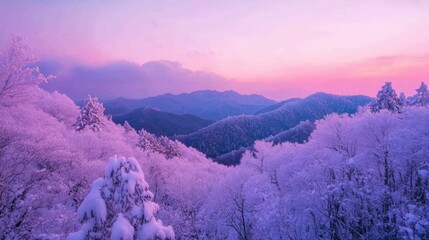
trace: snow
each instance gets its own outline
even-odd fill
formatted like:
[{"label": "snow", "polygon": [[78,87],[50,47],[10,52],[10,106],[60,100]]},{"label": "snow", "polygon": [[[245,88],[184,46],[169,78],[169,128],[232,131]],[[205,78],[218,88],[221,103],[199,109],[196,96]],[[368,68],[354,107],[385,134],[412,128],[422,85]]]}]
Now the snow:
[{"label": "snow", "polygon": [[[36,86],[44,77],[37,77],[37,69],[28,69],[31,58],[25,57],[26,48],[18,47],[14,62],[9,62],[6,55],[0,55],[0,141],[0,181],[3,185],[0,201],[0,239],[29,239],[40,238],[97,239],[116,238],[135,239],[171,238],[228,239],[246,238],[263,239],[279,239],[289,234],[295,239],[336,238],[341,239],[426,239],[429,233],[428,181],[429,131],[429,109],[427,105],[427,86],[423,83],[414,97],[416,101],[404,104],[405,94],[398,98],[391,84],[386,84],[379,93],[377,111],[371,112],[364,108],[354,115],[332,114],[316,122],[317,127],[309,141],[302,144],[282,144],[274,146],[263,142],[254,143],[254,151],[247,151],[236,168],[221,166],[204,157],[202,153],[171,140],[141,132],[140,137],[133,131],[126,133],[124,127],[116,125],[104,117],[101,106],[94,97],[88,100],[89,105],[78,114],[77,107],[67,96],[49,93]],[[246,119],[237,116],[237,122],[215,125],[231,127],[206,136],[207,143],[231,141]],[[89,129],[76,132],[73,126],[77,116],[81,116],[81,123]],[[333,98],[313,98],[327,107]],[[285,114],[291,116],[304,113],[299,109]],[[84,124],[100,120],[93,128]],[[10,74],[12,82],[4,82]],[[263,133],[269,124],[260,127]],[[98,125],[104,131],[96,131]],[[308,102],[307,111],[312,103]]]},{"label": "snow", "polygon": [[148,132],[143,129],[142,128],[139,132],[139,138],[138,147],[145,151],[151,152],[155,152],[163,154],[165,156],[170,159],[175,157],[179,157],[181,156],[180,145],[179,143],[171,140],[164,136],[158,137]]},{"label": "snow", "polygon": [[83,106],[79,115],[77,118],[76,123],[72,126],[74,126],[76,131],[82,131],[86,129],[89,129],[96,132],[102,130],[103,125],[105,125],[103,121],[105,120],[103,104],[98,101],[98,98],[89,96],[86,100],[85,105]]},{"label": "snow", "polygon": [[101,177],[93,182],[91,191],[84,200],[81,206],[79,207],[77,215],[82,223],[88,219],[93,218],[98,226],[102,225],[106,220],[107,215],[107,211],[105,202],[101,196],[100,192],[104,184],[104,181]]},{"label": "snow", "polygon": [[115,155],[110,158],[107,166],[105,170],[105,178],[108,179],[112,177],[115,170],[119,168],[121,163],[118,159],[117,155]]},{"label": "snow", "polygon": [[77,232],[71,233],[67,238],[67,240],[83,240],[87,239],[87,235],[90,230],[94,227],[94,223],[92,222],[88,222],[84,224],[83,223],[81,230],[80,230]]},{"label": "snow", "polygon": [[117,218],[115,222],[112,227],[111,240],[132,240],[134,235],[134,228],[130,223],[123,215],[122,213],[119,213]]},{"label": "snow", "polygon": [[396,92],[392,87],[392,83],[387,81],[383,87],[382,85],[382,89],[378,92],[376,101],[375,102],[371,104],[371,110],[374,112],[378,112],[381,110],[386,109],[393,112],[397,112],[400,110],[401,106],[401,101],[399,97],[397,96]]},{"label": "snow", "polygon": [[[172,228],[163,226],[161,221],[156,220],[155,215],[160,206],[152,201],[152,194],[148,189],[148,185],[144,178],[143,172],[138,162],[135,158],[126,158],[115,155],[110,158],[105,170],[104,178],[99,178],[93,182],[91,190],[78,210],[78,216],[83,224],[81,230],[69,236],[76,238],[88,235],[95,236],[102,236],[111,233],[111,239],[134,239],[135,232],[135,228],[140,229],[138,235],[143,235],[148,239],[153,239],[157,237],[164,239],[172,234]],[[107,214],[117,216],[115,222],[106,219]],[[142,229],[147,229],[147,231],[141,230]],[[167,231],[165,234],[164,229]]]},{"label": "snow", "polygon": [[138,234],[138,239],[145,240],[150,240],[154,238],[164,239],[174,239],[175,237],[174,233],[171,227],[164,227],[162,223],[162,221],[152,218],[147,224],[143,225]]},{"label": "snow", "polygon": [[157,213],[159,209],[159,205],[153,202],[148,202],[148,201],[144,203],[144,209],[143,207],[145,221],[150,222],[153,218],[153,216]]}]

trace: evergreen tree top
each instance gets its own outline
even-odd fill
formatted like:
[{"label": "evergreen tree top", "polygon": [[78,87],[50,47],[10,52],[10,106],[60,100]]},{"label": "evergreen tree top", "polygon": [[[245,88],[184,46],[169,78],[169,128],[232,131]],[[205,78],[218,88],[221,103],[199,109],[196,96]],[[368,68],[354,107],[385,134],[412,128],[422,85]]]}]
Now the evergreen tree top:
[{"label": "evergreen tree top", "polygon": [[75,127],[76,131],[82,131],[87,128],[92,130],[93,131],[98,131],[102,130],[104,114],[104,110],[105,110],[103,105],[96,97],[92,97],[89,95],[85,102],[84,106],[83,106],[79,115],[77,118],[76,122],[73,126]]}]

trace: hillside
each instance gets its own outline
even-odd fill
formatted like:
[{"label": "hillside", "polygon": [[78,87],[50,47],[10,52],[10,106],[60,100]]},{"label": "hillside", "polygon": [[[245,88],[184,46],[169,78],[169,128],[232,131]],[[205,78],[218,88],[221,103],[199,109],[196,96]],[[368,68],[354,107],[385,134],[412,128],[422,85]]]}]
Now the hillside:
[{"label": "hillside", "polygon": [[[294,127],[284,131],[274,136],[271,136],[263,140],[266,142],[270,142],[274,145],[276,145],[287,142],[292,143],[303,143],[308,141],[313,131],[315,130],[316,124],[307,120],[301,123]],[[231,166],[232,165],[236,165],[240,164],[240,160],[241,160],[244,153],[248,150],[254,152],[255,150],[254,146],[246,147],[241,147],[240,149],[232,151],[217,157],[214,160],[218,163],[225,165]]]},{"label": "hillside", "polygon": [[280,144],[286,142],[299,143],[303,143],[307,141],[311,135],[311,134],[314,130],[316,126],[313,122],[307,120],[292,128],[284,131],[274,136],[269,137],[265,139],[266,142],[270,142],[274,145]]},{"label": "hillside", "polygon": [[323,93],[316,93],[304,99],[288,102],[273,111],[264,113],[257,115],[247,115],[232,117],[219,121],[192,134],[177,136],[177,139],[184,143],[185,145],[193,147],[206,154],[208,157],[215,158],[226,153],[245,147],[251,146],[255,140],[263,139],[267,137],[272,136],[291,128],[306,120],[313,121],[320,119],[331,113],[355,113],[359,106],[365,105],[371,101],[370,97],[360,96],[340,96]]},{"label": "hillside", "polygon": [[256,115],[264,113],[269,112],[276,110],[280,108],[284,105],[290,102],[301,100],[300,98],[292,98],[290,99],[289,99],[276,103],[273,104],[263,108],[255,112]]},{"label": "hillside", "polygon": [[213,121],[205,119],[200,118],[191,114],[177,114],[165,112],[153,108],[147,107],[138,108],[126,113],[119,115],[113,116],[112,120],[116,123],[123,124],[126,120],[136,130],[144,129],[150,133],[154,134],[158,136],[171,136],[177,134],[188,134],[196,131],[213,123]]},{"label": "hillside", "polygon": [[250,95],[243,95],[233,91],[226,91],[222,92],[211,90],[202,90],[189,93],[185,93],[176,95],[172,94],[166,94],[158,96],[141,99],[133,99],[119,98],[103,102],[106,109],[106,113],[114,115],[124,113],[136,108],[143,107],[151,107],[156,108],[162,111],[180,114],[192,114],[201,118],[213,120],[219,120],[230,116],[234,116],[244,114],[251,114],[263,108],[275,103],[276,102],[259,95],[254,94]]}]

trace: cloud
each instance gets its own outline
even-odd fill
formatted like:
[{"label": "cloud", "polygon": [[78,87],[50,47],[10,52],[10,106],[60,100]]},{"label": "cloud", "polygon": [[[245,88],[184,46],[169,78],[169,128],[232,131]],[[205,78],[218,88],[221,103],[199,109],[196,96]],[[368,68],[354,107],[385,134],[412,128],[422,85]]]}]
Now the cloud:
[{"label": "cloud", "polygon": [[37,64],[43,73],[57,75],[56,79],[42,86],[45,90],[52,91],[56,90],[67,95],[76,100],[83,99],[89,94],[105,99],[121,97],[132,98],[142,98],[167,93],[177,93],[188,92],[203,89],[207,89],[226,90],[231,82],[216,74],[198,71],[193,71],[183,67],[180,63],[165,60],[159,61],[153,61],[140,65],[126,61],[117,61],[97,66],[85,65],[73,62],[69,62],[57,60],[44,60]]},{"label": "cloud", "polygon": [[220,90],[232,90],[246,94],[257,93],[276,100],[282,100],[293,97],[303,97],[319,91],[345,95],[362,94],[374,96],[383,83],[391,80],[398,92],[404,92],[409,95],[414,93],[420,82],[429,80],[429,55],[415,56],[393,55],[391,56],[379,56],[337,66],[325,67],[311,67],[293,68],[274,78],[267,77],[263,78],[258,77],[247,81],[230,80],[216,74],[200,71],[193,71],[182,66],[180,62],[166,61],[151,61],[141,65],[126,61],[117,61],[97,66],[85,65],[70,61],[46,60],[38,63],[42,71],[46,73],[57,75],[58,78],[43,86],[46,89],[52,91],[57,90],[68,95],[73,99],[83,99],[89,94],[105,99],[121,97],[132,98],[142,98],[167,93],[175,94],[207,89]]}]

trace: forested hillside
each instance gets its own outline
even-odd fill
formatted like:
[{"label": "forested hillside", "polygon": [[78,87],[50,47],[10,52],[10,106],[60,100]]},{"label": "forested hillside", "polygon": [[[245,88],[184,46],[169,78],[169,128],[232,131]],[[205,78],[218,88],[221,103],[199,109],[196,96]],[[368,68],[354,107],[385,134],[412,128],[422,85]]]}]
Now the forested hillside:
[{"label": "forested hillside", "polygon": [[369,103],[371,99],[364,96],[339,96],[323,93],[316,93],[304,99],[291,101],[284,104],[273,111],[259,114],[260,115],[246,115],[231,117],[215,123],[192,134],[179,136],[176,138],[186,145],[193,147],[204,153],[209,157],[214,158],[238,149],[242,147],[247,147],[252,145],[254,141],[278,134],[293,127],[306,120],[313,121],[320,119],[331,113],[347,113],[351,114],[356,112],[359,106],[363,106]]},{"label": "forested hillside", "polygon": [[127,121],[133,129],[139,130],[143,129],[158,136],[172,136],[178,134],[188,134],[196,131],[213,123],[211,120],[203,119],[191,114],[177,114],[165,112],[149,107],[145,107],[132,110],[123,114],[111,116],[113,121],[122,125]]}]

